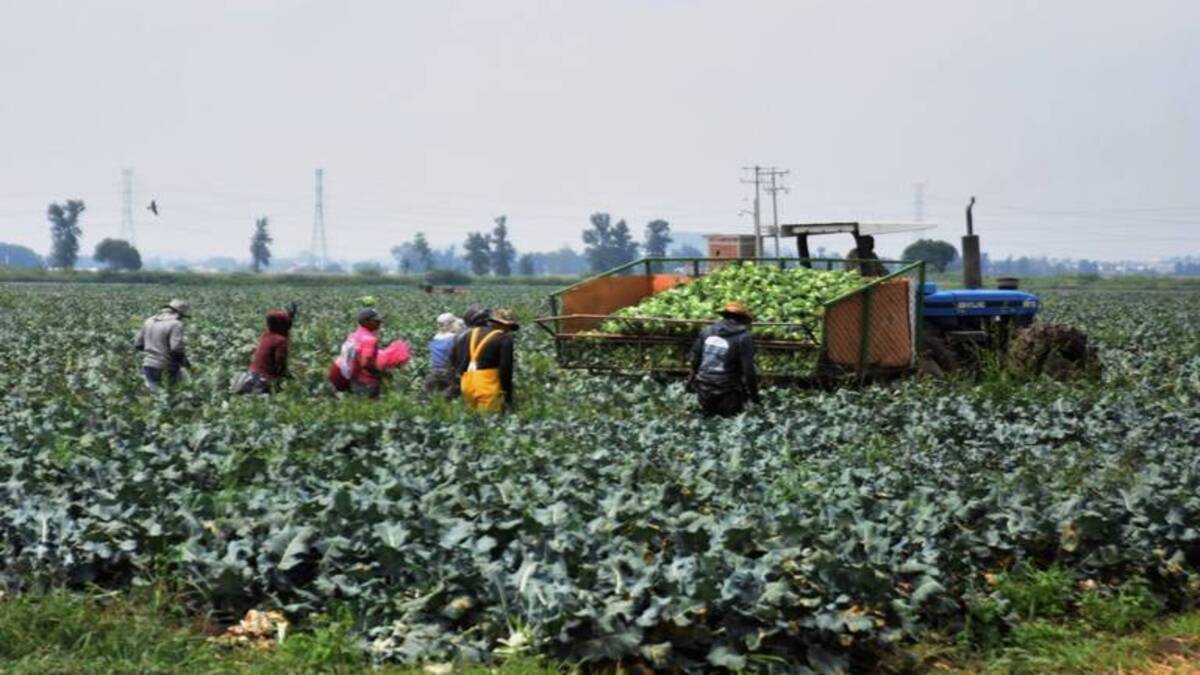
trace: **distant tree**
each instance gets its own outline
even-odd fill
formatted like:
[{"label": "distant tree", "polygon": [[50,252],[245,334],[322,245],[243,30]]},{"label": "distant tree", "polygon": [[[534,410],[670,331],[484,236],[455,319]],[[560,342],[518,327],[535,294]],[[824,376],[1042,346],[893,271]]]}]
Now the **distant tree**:
[{"label": "distant tree", "polygon": [[958,257],[958,251],[953,245],[945,241],[926,239],[921,239],[907,246],[902,253],[902,259],[906,261],[923,261],[935,268],[939,272],[944,272],[949,265]]},{"label": "distant tree", "polygon": [[672,239],[669,233],[670,227],[669,222],[659,219],[648,222],[645,228],[644,241],[642,246],[646,257],[665,257]]},{"label": "distant tree", "polygon": [[66,269],[73,269],[78,258],[79,242],[81,235],[81,230],[78,224],[80,214],[86,209],[83,200],[67,200],[65,204],[51,203],[47,210],[47,216],[51,224],[52,249],[49,258],[50,267]]},{"label": "distant tree", "polygon": [[9,267],[40,268],[44,264],[42,258],[30,248],[16,244],[0,243],[0,267]]},{"label": "distant tree", "polygon": [[122,270],[133,271],[140,270],[142,266],[141,256],[137,249],[125,240],[106,238],[96,246],[93,257],[96,261],[106,264],[110,270]]},{"label": "distant tree", "polygon": [[464,246],[465,252],[464,256],[472,273],[477,276],[484,276],[491,271],[492,262],[490,237],[479,232],[469,234]]},{"label": "distant tree", "polygon": [[516,255],[515,248],[508,239],[508,233],[506,225],[506,216],[501,216],[495,219],[496,226],[491,235],[491,269],[497,276],[506,277],[511,276],[512,270],[512,262]]},{"label": "distant tree", "polygon": [[383,266],[376,262],[372,261],[365,261],[356,263],[352,265],[352,272],[354,275],[375,277],[384,275],[384,270]]},{"label": "distant tree", "polygon": [[465,261],[458,255],[456,246],[452,245],[442,249],[437,249],[432,252],[432,269],[466,271],[467,267]]},{"label": "distant tree", "polygon": [[619,221],[615,226],[611,224],[611,216],[606,213],[595,213],[590,217],[591,227],[583,232],[583,240],[586,245],[585,255],[593,272],[601,272],[634,260],[637,254],[638,244],[632,240],[628,226],[624,220]]},{"label": "distant tree", "polygon": [[1078,273],[1082,275],[1098,275],[1100,271],[1099,265],[1095,262],[1087,259],[1083,259],[1078,262]]},{"label": "distant tree", "polygon": [[422,271],[427,271],[433,268],[433,252],[423,232],[417,232],[412,243],[412,252],[416,257],[420,265]]},{"label": "distant tree", "polygon": [[262,269],[269,266],[271,257],[270,246],[273,240],[268,231],[268,220],[265,216],[255,220],[255,231],[251,240],[250,250],[252,257],[252,269],[255,274],[260,273]]},{"label": "distant tree", "polygon": [[684,244],[671,249],[670,254],[671,257],[705,257],[705,254],[699,249],[689,244]]},{"label": "distant tree", "polygon": [[580,254],[568,246],[564,245],[557,250],[551,252],[534,254],[536,259],[540,261],[538,268],[547,273],[558,275],[583,275],[588,269],[587,261]]},{"label": "distant tree", "polygon": [[400,273],[405,274],[421,271],[427,271],[436,268],[435,255],[422,234],[418,233],[412,242],[406,242],[390,249],[391,255],[395,261],[397,269]]},{"label": "distant tree", "polygon": [[534,276],[536,273],[536,269],[535,258],[533,254],[527,253],[519,257],[517,264],[518,275],[526,277]]}]

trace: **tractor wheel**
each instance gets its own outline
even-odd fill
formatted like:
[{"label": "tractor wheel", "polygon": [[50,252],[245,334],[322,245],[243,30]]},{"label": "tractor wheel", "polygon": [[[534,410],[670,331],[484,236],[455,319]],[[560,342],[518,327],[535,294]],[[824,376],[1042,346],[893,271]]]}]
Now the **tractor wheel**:
[{"label": "tractor wheel", "polygon": [[1020,374],[1035,376],[1044,374],[1062,380],[1083,377],[1095,378],[1099,376],[1101,369],[1097,353],[1088,343],[1088,336],[1082,331],[1072,327],[1056,324],[1039,323],[1016,331],[1007,348],[1007,365],[1013,371]]},{"label": "tractor wheel", "polygon": [[943,338],[935,336],[928,336],[925,341],[926,349],[922,359],[923,366],[931,373],[949,373],[957,371],[962,365],[958,354],[947,343]]}]

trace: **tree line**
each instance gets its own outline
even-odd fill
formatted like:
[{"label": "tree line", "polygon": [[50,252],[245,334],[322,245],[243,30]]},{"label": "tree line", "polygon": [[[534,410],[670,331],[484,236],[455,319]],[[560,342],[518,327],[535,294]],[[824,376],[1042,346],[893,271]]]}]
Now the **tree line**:
[{"label": "tree line", "polygon": [[[609,212],[593,213],[581,235],[582,253],[565,245],[554,251],[519,253],[510,237],[507,215],[496,216],[492,229],[470,232],[462,244],[462,253],[453,245],[438,250],[431,246],[424,232],[417,232],[411,241],[392,247],[390,253],[400,274],[411,274],[442,270],[496,276],[575,275],[604,272],[642,257],[702,257],[705,253],[686,245],[667,251],[673,240],[667,220],[653,219],[644,226],[640,243],[624,218],[615,222]],[[69,199],[62,203],[50,203],[46,212],[50,227],[51,249],[43,264],[60,269],[74,269],[80,256],[81,218],[87,207],[82,200]],[[985,252],[981,260],[985,275],[1039,276],[1100,273],[1100,264],[1090,260],[1063,260],[1027,256],[992,259]],[[953,243],[923,238],[903,249],[902,259],[908,261],[922,260],[939,273],[961,269],[959,254]],[[113,270],[139,270],[144,265],[139,251],[132,243],[122,239],[106,238],[97,244],[91,258]],[[250,241],[251,271],[261,273],[271,265],[273,241],[267,216],[255,219]],[[0,243],[0,266],[42,267],[43,259],[27,247]],[[1200,275],[1200,262],[1188,257],[1175,264],[1175,275]],[[379,263],[358,263],[353,271],[365,274],[384,272]],[[817,256],[830,255],[821,249]]]},{"label": "tree line", "polygon": [[[476,276],[532,276],[540,274],[579,274],[587,271],[598,273],[637,259],[640,253],[647,257],[665,257],[671,240],[669,222],[660,219],[652,220],[645,226],[643,242],[636,242],[625,219],[614,223],[610,214],[601,212],[592,215],[581,237],[584,247],[582,255],[566,246],[552,252],[527,252],[520,255],[510,239],[506,215],[497,217],[491,230],[470,232],[463,243],[463,253],[459,255],[455,246],[440,250],[432,249],[424,232],[417,232],[412,241],[393,247],[391,253],[400,272],[405,274],[426,272],[441,269],[468,272]],[[690,248],[681,255],[700,255],[700,251]]]}]

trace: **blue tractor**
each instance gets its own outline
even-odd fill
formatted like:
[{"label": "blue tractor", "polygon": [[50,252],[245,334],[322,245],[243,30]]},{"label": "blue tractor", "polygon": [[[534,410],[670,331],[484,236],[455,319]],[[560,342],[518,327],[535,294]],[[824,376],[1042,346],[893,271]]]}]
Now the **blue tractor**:
[{"label": "blue tractor", "polygon": [[[975,201],[973,196],[966,209],[967,234],[962,238],[963,288],[943,289],[927,281],[922,288],[923,369],[940,372],[978,363],[980,355],[986,352],[1012,353],[1014,340],[1019,342],[1015,351],[1028,354],[1034,369],[1069,372],[1095,363],[1095,354],[1087,346],[1086,335],[1076,329],[1050,324],[1033,324],[1042,303],[1038,296],[1019,289],[1019,279],[999,278],[996,288],[983,288],[979,237],[974,232],[972,211]],[[856,245],[847,255],[847,265],[868,276],[878,276],[887,273],[874,254],[874,236],[930,230],[936,225],[925,223],[824,222],[784,225],[779,228],[782,235],[795,237],[801,263],[812,260],[808,241],[811,236],[841,233],[852,234]]]}]

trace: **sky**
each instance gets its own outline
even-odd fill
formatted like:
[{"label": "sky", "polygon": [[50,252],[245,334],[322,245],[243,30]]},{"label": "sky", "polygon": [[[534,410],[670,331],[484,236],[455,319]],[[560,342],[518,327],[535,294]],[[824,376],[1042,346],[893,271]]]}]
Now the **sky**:
[{"label": "sky", "polygon": [[[247,256],[255,217],[269,217],[277,256],[307,250],[312,242],[315,168],[325,169],[325,220],[331,258],[377,258],[422,230],[436,246],[456,244],[503,213],[519,251],[579,247],[590,214],[601,211],[626,219],[637,234],[650,219],[666,218],[677,231],[711,233],[752,232],[752,193],[743,168],[756,164],[788,170],[778,204],[781,222],[916,219],[918,184],[923,184],[921,217],[939,226],[927,234],[957,243],[964,229],[963,207],[974,194],[976,228],[991,256],[1028,255],[1116,260],[1200,254],[1200,3],[1193,0],[829,1],[535,0],[307,2],[303,0],[0,0],[0,240],[48,251],[47,203],[83,198],[83,251],[121,232],[121,170],[132,168],[136,243],[146,257]],[[878,240],[880,253],[898,253],[914,234]],[[848,238],[813,243],[848,250]],[[144,208],[153,198],[161,209],[157,218]]]}]

